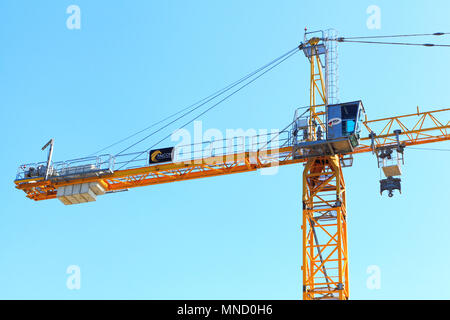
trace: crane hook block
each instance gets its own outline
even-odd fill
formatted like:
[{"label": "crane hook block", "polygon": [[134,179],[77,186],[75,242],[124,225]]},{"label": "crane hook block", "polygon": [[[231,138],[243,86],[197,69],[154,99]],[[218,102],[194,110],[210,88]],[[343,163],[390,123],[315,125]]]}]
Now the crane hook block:
[{"label": "crane hook block", "polygon": [[399,178],[387,177],[389,178],[380,180],[380,193],[382,196],[383,191],[387,190],[388,191],[388,195],[389,197],[393,197],[394,193],[393,192],[394,190],[398,190],[401,194],[401,179]]}]

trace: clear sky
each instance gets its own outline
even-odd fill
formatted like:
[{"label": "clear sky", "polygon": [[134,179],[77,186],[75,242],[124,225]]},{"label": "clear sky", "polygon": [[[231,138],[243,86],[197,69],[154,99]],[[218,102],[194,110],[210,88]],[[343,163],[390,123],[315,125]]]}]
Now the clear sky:
[{"label": "clear sky", "polygon": [[[164,117],[226,85],[299,44],[306,25],[310,30],[334,28],[343,36],[449,32],[450,3],[446,1],[161,1],[89,1],[85,0],[35,1],[2,0],[0,4],[0,108],[2,153],[0,224],[0,298],[52,299],[298,299],[301,295],[301,164],[284,167],[275,175],[265,176],[258,173],[249,173],[140,188],[128,192],[98,197],[98,202],[66,207],[57,200],[33,202],[12,184],[19,164],[45,160],[46,154],[39,149],[51,138],[55,138],[54,160],[65,160],[85,156]],[[449,209],[449,152],[406,150],[402,195],[392,198],[380,197],[376,160],[369,154],[355,156],[354,167],[344,170],[347,184],[351,299],[450,298]],[[448,48],[390,47],[342,44],[339,49],[340,101],[363,100],[369,119],[414,112],[418,104],[423,111],[450,106]],[[203,118],[203,128],[250,128],[261,129],[282,128],[292,120],[294,109],[308,104],[308,64],[304,56],[298,54]],[[77,265],[82,273],[80,290],[70,290],[66,287],[67,267]],[[68,5],[77,4],[81,10],[81,28],[70,30],[66,25]],[[381,10],[381,29],[368,29],[366,8],[376,4]],[[367,268],[375,264],[381,271],[381,288],[373,291],[367,287]],[[154,138],[134,150],[146,149],[158,139]],[[429,147],[450,148],[449,142]]]}]

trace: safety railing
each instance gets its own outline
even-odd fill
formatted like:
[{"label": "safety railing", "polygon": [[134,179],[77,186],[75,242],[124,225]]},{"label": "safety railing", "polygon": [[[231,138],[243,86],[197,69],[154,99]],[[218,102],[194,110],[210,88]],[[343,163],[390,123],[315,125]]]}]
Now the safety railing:
[{"label": "safety railing", "polygon": [[[234,159],[233,155],[245,153],[271,150],[275,150],[290,145],[290,131],[274,131],[268,134],[254,135],[247,135],[224,139],[215,140],[198,143],[175,146],[172,161],[177,163],[182,162],[189,162],[196,163],[204,159],[221,156],[231,156],[230,159]],[[76,177],[97,174],[111,173],[117,170],[123,170],[158,165],[149,163],[149,153],[146,151],[113,156],[114,155],[103,155],[92,157],[88,157],[56,162],[52,162],[48,175],[51,179]],[[16,176],[16,180],[45,177],[47,162],[25,164],[20,166]]]}]

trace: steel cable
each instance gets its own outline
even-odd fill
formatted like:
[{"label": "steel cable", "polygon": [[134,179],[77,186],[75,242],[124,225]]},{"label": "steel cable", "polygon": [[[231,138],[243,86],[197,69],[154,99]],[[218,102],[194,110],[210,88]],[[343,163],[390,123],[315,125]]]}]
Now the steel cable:
[{"label": "steel cable", "polygon": [[[296,47],[295,50],[291,50],[289,54],[272,66],[263,72],[228,95],[195,117],[184,124],[180,128],[176,129],[179,130],[185,127],[200,117],[231,97],[249,85],[280,64],[298,52]],[[171,133],[160,140],[144,151],[140,152],[132,159],[124,163],[118,170],[122,169],[126,165],[135,160],[141,155],[149,151],[160,143],[171,137],[173,133]]]}]

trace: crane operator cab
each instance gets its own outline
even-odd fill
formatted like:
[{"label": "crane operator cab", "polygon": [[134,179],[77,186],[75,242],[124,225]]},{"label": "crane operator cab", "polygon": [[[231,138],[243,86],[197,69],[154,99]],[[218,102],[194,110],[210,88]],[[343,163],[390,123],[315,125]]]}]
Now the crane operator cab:
[{"label": "crane operator cab", "polygon": [[360,135],[362,127],[362,122],[365,116],[364,106],[360,100],[351,102],[335,104],[326,106],[326,111],[322,123],[316,123],[319,121],[310,121],[309,116],[303,117],[298,115],[298,109],[296,113],[291,134],[295,159],[310,157],[350,153],[359,145]]}]

